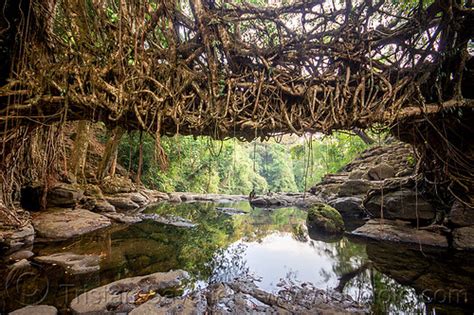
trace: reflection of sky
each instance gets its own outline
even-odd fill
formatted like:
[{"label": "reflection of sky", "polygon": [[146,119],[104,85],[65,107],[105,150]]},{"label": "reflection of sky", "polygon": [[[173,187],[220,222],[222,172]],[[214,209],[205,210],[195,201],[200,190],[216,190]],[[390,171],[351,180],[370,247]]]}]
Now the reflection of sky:
[{"label": "reflection of sky", "polygon": [[247,242],[237,242],[231,245],[226,252],[225,255],[232,253],[235,247],[244,245],[244,251],[237,258],[234,254],[233,258],[243,260],[250,274],[261,280],[258,284],[262,289],[275,292],[279,289],[277,285],[282,278],[294,281],[303,282],[311,282],[317,287],[322,289],[333,288],[337,286],[338,280],[336,274],[332,271],[332,267],[335,261],[328,253],[332,252],[331,245],[323,242],[302,242],[295,240],[290,233],[282,233],[276,232],[264,237],[261,241]]}]

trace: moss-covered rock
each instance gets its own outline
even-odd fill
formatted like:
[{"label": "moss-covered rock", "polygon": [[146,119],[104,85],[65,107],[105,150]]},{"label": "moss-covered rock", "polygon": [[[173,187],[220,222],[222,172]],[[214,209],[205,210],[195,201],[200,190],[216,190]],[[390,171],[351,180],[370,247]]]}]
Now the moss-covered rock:
[{"label": "moss-covered rock", "polygon": [[341,214],[337,210],[330,206],[325,204],[316,204],[308,209],[307,224],[310,229],[316,229],[322,232],[331,233],[342,233],[344,230],[344,223]]}]

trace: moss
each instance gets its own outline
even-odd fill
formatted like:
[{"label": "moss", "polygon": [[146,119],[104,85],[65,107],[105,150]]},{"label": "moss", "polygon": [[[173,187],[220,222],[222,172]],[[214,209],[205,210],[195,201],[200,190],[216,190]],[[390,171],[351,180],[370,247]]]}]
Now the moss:
[{"label": "moss", "polygon": [[307,223],[310,228],[315,228],[323,231],[329,233],[340,233],[344,231],[344,223],[342,217],[338,211],[332,207],[328,205],[324,204],[315,204],[309,208],[308,213],[307,219]]}]

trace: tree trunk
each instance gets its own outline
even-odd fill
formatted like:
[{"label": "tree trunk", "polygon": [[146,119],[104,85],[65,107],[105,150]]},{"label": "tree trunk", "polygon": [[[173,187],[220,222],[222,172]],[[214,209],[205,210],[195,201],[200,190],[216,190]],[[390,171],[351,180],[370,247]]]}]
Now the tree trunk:
[{"label": "tree trunk", "polygon": [[118,146],[123,135],[125,131],[122,127],[116,127],[112,132],[111,136],[107,142],[103,157],[99,165],[98,171],[97,178],[100,181],[108,175],[110,170],[113,163],[114,157],[117,153]]},{"label": "tree trunk", "polygon": [[78,124],[76,130],[76,136],[71,154],[69,169],[76,180],[79,174],[83,178],[85,178],[84,170],[86,161],[89,142],[90,132],[90,126],[89,122],[85,120],[78,121]]},{"label": "tree trunk", "polygon": [[370,136],[369,137],[365,131],[360,129],[356,127],[355,127],[351,129],[353,130],[352,131],[362,139],[365,144],[370,145],[374,143],[375,142]]}]

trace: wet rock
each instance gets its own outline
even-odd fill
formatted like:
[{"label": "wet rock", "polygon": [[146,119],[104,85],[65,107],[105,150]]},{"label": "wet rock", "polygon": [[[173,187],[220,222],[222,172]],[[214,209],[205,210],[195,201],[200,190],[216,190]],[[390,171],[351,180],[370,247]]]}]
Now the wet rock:
[{"label": "wet rock", "polygon": [[369,179],[374,180],[383,180],[389,178],[391,178],[395,176],[395,172],[394,168],[386,163],[381,163],[369,169],[368,174]]},{"label": "wet rock", "polygon": [[113,213],[117,212],[116,211],[115,207],[105,200],[97,200],[93,209],[94,212]]},{"label": "wet rock", "polygon": [[80,255],[72,253],[59,253],[46,256],[39,256],[35,258],[35,260],[42,263],[51,264],[56,264],[64,268],[73,274],[82,274],[94,272],[101,270],[99,264],[100,259],[98,255]]},{"label": "wet rock", "polygon": [[442,247],[448,247],[448,242],[446,236],[427,230],[418,230],[407,222],[391,220],[383,220],[373,219],[375,220],[370,220],[364,225],[358,228],[352,232],[353,235],[365,237],[372,239],[386,241],[406,243],[411,243],[423,245]]},{"label": "wet rock", "polygon": [[216,207],[215,209],[220,212],[230,215],[233,215],[246,214],[247,212],[243,210],[235,208],[225,207]]},{"label": "wet rock", "polygon": [[8,253],[14,252],[19,250],[34,243],[35,232],[32,224],[29,223],[24,226],[18,229],[0,230],[0,248],[3,252]]},{"label": "wet rock", "polygon": [[[402,188],[401,190],[386,192],[383,196],[383,212],[384,218],[389,219],[414,220],[431,220],[435,218],[436,213],[432,206],[420,196],[410,189]],[[373,216],[377,218],[381,217],[381,208],[382,196],[378,194],[372,197],[365,203],[365,207]]]},{"label": "wet rock", "polygon": [[120,176],[112,177],[108,176],[102,180],[100,187],[103,193],[107,194],[111,194],[126,193],[133,192],[137,191],[135,186],[129,178],[125,177],[118,177]]},{"label": "wet rock", "polygon": [[55,315],[59,312],[57,310],[54,306],[44,305],[30,305],[28,306],[27,306],[9,313],[9,315]]},{"label": "wet rock", "polygon": [[310,231],[313,229],[331,234],[335,234],[340,233],[344,231],[344,223],[340,213],[335,209],[328,205],[324,204],[317,204],[312,206],[308,209],[307,222]]},{"label": "wet rock", "polygon": [[151,296],[158,295],[162,292],[176,290],[180,289],[184,281],[190,278],[187,272],[180,270],[163,273],[154,273],[150,275],[138,277],[128,278],[116,281],[104,286],[99,287],[78,296],[71,302],[70,306],[74,314],[95,314],[116,313],[125,308],[127,312],[131,311],[138,306],[139,294]]},{"label": "wet rock", "polygon": [[159,214],[141,214],[141,218],[145,220],[153,220],[153,221],[168,225],[172,225],[177,227],[190,228],[195,227],[198,225],[191,221],[177,216],[171,216],[171,215],[166,217],[158,215]]},{"label": "wet rock", "polygon": [[455,229],[454,228],[453,235],[453,246],[458,249],[463,250],[474,250],[474,226],[471,226],[467,227],[463,227]]},{"label": "wet rock", "polygon": [[341,213],[346,214],[359,214],[362,212],[361,208],[362,202],[362,198],[358,197],[340,197],[342,198],[337,198],[332,200],[327,203]]},{"label": "wet rock", "polygon": [[140,206],[129,198],[130,197],[111,196],[110,197],[106,197],[106,200],[118,210],[123,211],[132,211],[137,209],[141,207]]},{"label": "wet rock", "polygon": [[456,200],[452,206],[451,210],[449,214],[449,219],[450,223],[451,223],[458,226],[463,227],[474,225],[474,208],[468,206],[461,202],[457,200]]},{"label": "wet rock", "polygon": [[84,194],[83,190],[73,185],[67,184],[59,184],[48,191],[47,197],[47,201],[48,207],[62,207],[66,208],[68,207],[72,207],[78,204],[81,199],[83,198]]},{"label": "wet rock", "polygon": [[52,209],[34,215],[32,222],[38,236],[46,240],[63,240],[87,233],[109,226],[111,223],[109,219],[104,216],[87,210],[81,209],[72,210],[70,209]]},{"label": "wet rock", "polygon": [[114,213],[110,212],[108,213],[103,213],[103,215],[119,223],[132,224],[140,222],[143,220],[139,215],[127,215],[123,213]]},{"label": "wet rock", "polygon": [[369,190],[377,186],[373,184],[366,180],[347,180],[339,187],[338,196],[343,197],[366,194]]},{"label": "wet rock", "polygon": [[28,250],[20,250],[8,256],[8,260],[13,261],[18,261],[24,259],[28,259],[35,255],[34,254],[32,251]]},{"label": "wet rock", "polygon": [[169,197],[168,201],[174,203],[178,203],[182,202],[181,195],[182,194],[176,193],[168,193]]}]

